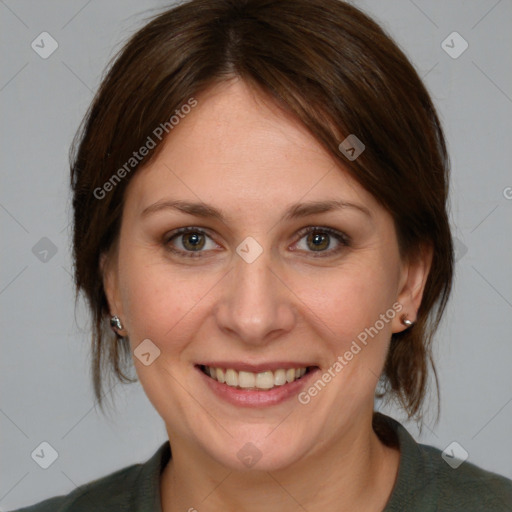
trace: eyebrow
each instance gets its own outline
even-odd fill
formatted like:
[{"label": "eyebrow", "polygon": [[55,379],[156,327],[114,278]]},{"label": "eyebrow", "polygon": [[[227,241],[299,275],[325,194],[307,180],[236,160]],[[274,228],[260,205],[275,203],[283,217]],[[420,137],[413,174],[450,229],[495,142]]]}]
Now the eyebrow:
[{"label": "eyebrow", "polygon": [[[283,221],[306,217],[311,215],[333,211],[338,211],[344,209],[355,209],[372,218],[370,210],[361,205],[340,200],[326,200],[303,203],[297,203],[290,206],[284,213],[282,217]],[[218,220],[223,223],[227,222],[226,216],[218,209],[212,206],[202,202],[191,202],[179,200],[164,200],[153,204],[147,207],[142,211],[141,216],[146,216],[156,212],[168,209],[176,210],[185,213],[204,218],[212,218]]]}]

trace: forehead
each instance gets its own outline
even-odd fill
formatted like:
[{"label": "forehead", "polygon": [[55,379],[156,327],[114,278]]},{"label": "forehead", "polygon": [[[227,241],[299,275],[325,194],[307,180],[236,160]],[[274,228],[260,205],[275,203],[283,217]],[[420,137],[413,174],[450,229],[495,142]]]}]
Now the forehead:
[{"label": "forehead", "polygon": [[378,205],[373,197],[353,179],[340,162],[334,159],[297,119],[276,106],[272,101],[251,89],[241,80],[217,85],[196,98],[197,106],[188,114],[183,116],[164,141],[164,146],[156,159],[135,174],[127,190],[126,201],[138,209],[145,208],[149,202],[157,201],[167,196],[217,204],[225,210],[231,206],[238,208],[275,208],[279,205],[296,203],[302,198],[309,200],[339,199],[363,202],[372,209]]}]

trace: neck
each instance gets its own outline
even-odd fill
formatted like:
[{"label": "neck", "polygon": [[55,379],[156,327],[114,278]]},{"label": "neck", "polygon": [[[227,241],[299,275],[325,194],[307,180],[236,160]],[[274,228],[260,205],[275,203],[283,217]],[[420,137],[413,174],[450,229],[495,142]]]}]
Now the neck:
[{"label": "neck", "polygon": [[385,446],[373,431],[370,419],[365,430],[358,425],[331,442],[287,468],[269,472],[255,470],[240,472],[210,464],[196,447],[188,446],[186,442],[176,442],[176,448],[171,445],[173,456],[161,477],[162,512],[192,511],[211,512],[221,510],[229,512],[240,510],[251,512],[264,510],[268,512],[291,512],[299,509],[344,512],[359,510],[379,512],[383,510],[395,483],[399,461],[399,451]]}]

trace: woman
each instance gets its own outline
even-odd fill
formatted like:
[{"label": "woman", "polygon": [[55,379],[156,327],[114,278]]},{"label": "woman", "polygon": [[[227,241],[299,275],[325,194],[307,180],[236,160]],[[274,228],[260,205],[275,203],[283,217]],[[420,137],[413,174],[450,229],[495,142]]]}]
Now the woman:
[{"label": "woman", "polygon": [[428,375],[432,337],[442,317],[452,284],[453,250],[447,213],[448,161],[443,133],[429,95],[406,57],[372,20],[351,5],[335,0],[192,0],[157,16],[128,42],[105,77],[78,137],[72,164],[75,275],[77,290],[86,294],[95,324],[93,339],[94,390],[101,406],[103,392],[102,375],[106,363],[122,381],[127,379],[122,365],[132,360],[145,393],[165,422],[169,439],[146,464],[127,467],[60,497],[53,498],[22,510],[288,511],[511,510],[512,481],[464,462],[454,471],[435,448],[418,445],[397,421],[373,411],[378,383],[413,417],[420,418]]}]

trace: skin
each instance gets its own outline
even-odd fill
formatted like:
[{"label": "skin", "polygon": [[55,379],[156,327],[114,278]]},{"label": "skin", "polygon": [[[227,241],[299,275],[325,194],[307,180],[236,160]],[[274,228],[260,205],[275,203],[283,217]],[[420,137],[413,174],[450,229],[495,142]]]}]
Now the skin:
[{"label": "skin", "polygon": [[[276,405],[255,409],[231,405],[214,395],[194,365],[202,361],[307,361],[325,371],[348,350],[352,341],[398,301],[409,319],[414,322],[432,259],[427,249],[413,261],[401,260],[392,217],[322,147],[303,126],[237,78],[216,86],[197,98],[198,104],[171,132],[162,151],[150,165],[138,171],[127,188],[119,240],[101,264],[111,313],[119,316],[134,351],[147,337],[160,349],[160,355],[147,367],[134,357],[136,371],[147,396],[165,422],[173,456],[160,478],[163,512],[194,510],[294,511],[302,507],[309,511],[382,510],[392,491],[399,463],[399,451],[383,445],[371,428],[375,389],[385,361],[391,334],[405,329],[398,314],[305,406],[294,397]],[[339,198],[367,209],[370,215],[351,207],[292,220],[280,219],[289,204]],[[167,208],[143,215],[144,209],[162,201],[175,199],[206,203],[223,211],[227,221],[199,217]],[[331,235],[320,251],[300,230],[309,226],[328,227],[349,235],[351,242],[346,246]],[[180,256],[169,249],[194,252],[189,234],[170,239],[174,230],[184,227],[200,228],[207,232],[199,258]],[[257,240],[264,252],[249,264],[235,250],[248,235]],[[238,459],[237,452],[249,441],[261,452],[261,459],[250,470]]]}]

